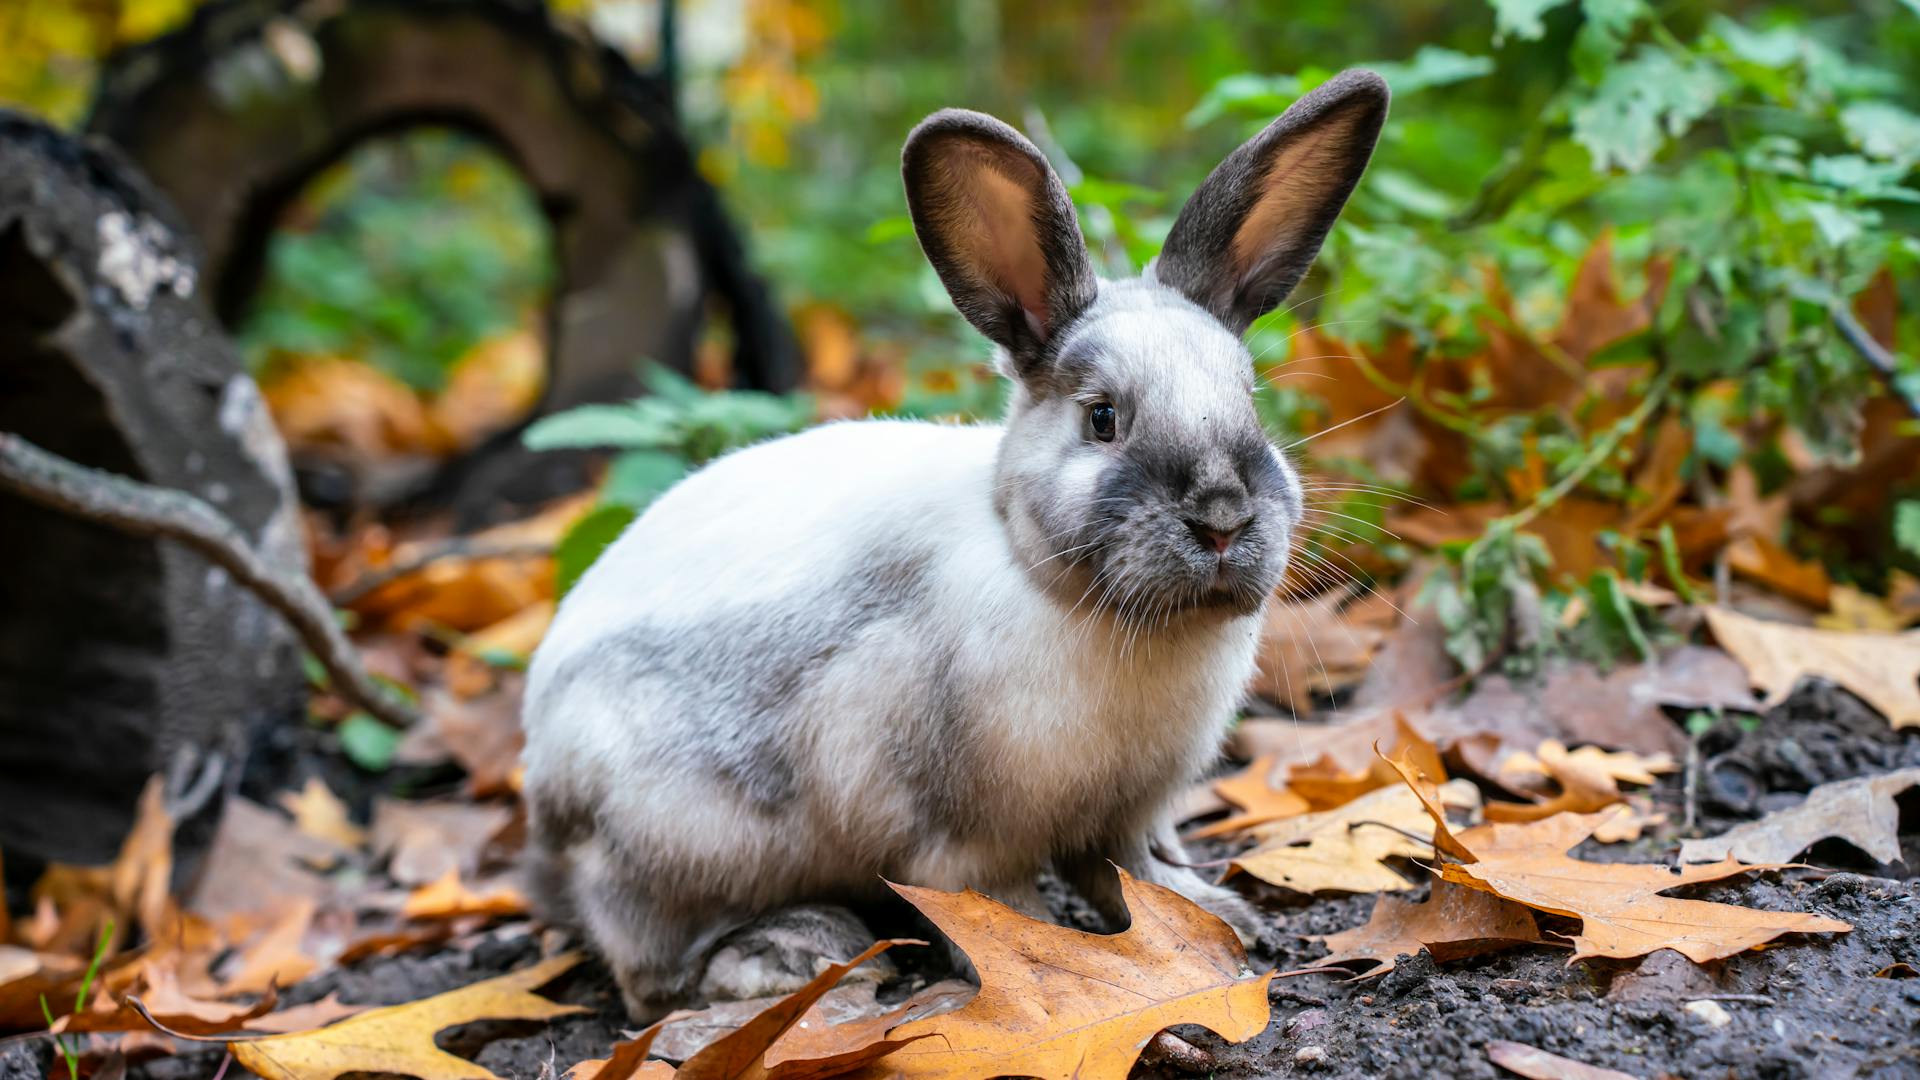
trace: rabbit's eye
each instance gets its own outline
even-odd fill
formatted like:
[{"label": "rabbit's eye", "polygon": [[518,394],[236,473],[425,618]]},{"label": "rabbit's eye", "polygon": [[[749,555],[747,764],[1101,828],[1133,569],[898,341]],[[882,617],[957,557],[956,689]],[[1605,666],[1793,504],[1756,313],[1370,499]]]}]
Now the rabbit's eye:
[{"label": "rabbit's eye", "polygon": [[1100,402],[1091,406],[1088,413],[1090,427],[1095,437],[1104,442],[1112,441],[1116,433],[1116,413],[1113,406],[1106,402]]}]

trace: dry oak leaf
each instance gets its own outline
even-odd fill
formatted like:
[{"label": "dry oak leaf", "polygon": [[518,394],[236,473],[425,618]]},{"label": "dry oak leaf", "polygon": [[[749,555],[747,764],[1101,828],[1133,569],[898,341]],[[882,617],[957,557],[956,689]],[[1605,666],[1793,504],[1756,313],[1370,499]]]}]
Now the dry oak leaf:
[{"label": "dry oak leaf", "polygon": [[352,824],[346,807],[319,777],[309,777],[299,793],[282,793],[279,802],[292,816],[297,827],[308,836],[349,849],[359,848],[367,840],[366,830]]},{"label": "dry oak leaf", "polygon": [[1329,693],[1345,688],[1363,677],[1387,635],[1381,627],[1349,616],[1372,614],[1357,603],[1347,612],[1340,611],[1353,589],[1335,588],[1301,602],[1277,598],[1269,604],[1257,654],[1258,666],[1251,688],[1257,694],[1288,705],[1295,713],[1304,715],[1312,709],[1315,694]]},{"label": "dry oak leaf", "polygon": [[1730,956],[1788,933],[1847,932],[1850,924],[1810,914],[1762,911],[1723,904],[1661,896],[1660,892],[1686,885],[1722,879],[1755,869],[1775,869],[1777,865],[1744,866],[1732,860],[1671,870],[1661,865],[1588,863],[1564,854],[1590,835],[1611,813],[1563,814],[1528,824],[1489,823],[1454,835],[1439,810],[1431,783],[1410,767],[1402,773],[1426,807],[1434,823],[1436,844],[1464,861],[1439,867],[1445,880],[1485,891],[1536,909],[1583,921],[1580,933],[1572,937],[1575,961],[1590,957],[1633,958],[1664,948],[1673,950],[1698,963]]},{"label": "dry oak leaf", "polygon": [[1440,963],[1522,944],[1543,942],[1531,909],[1495,895],[1436,879],[1428,900],[1416,904],[1394,895],[1379,896],[1367,924],[1320,938],[1332,953],[1315,963],[1322,965],[1336,965],[1368,960],[1376,964],[1355,978],[1373,978],[1394,969],[1398,955],[1416,955],[1423,948]]},{"label": "dry oak leaf", "polygon": [[1501,778],[1546,776],[1560,785],[1559,793],[1539,803],[1488,802],[1484,810],[1488,821],[1519,822],[1541,820],[1561,812],[1588,813],[1624,802],[1618,781],[1646,784],[1655,783],[1655,773],[1672,772],[1677,766],[1666,753],[1645,757],[1627,751],[1609,752],[1591,745],[1570,751],[1559,740],[1547,739],[1531,754],[1521,752],[1510,755],[1501,764]]},{"label": "dry oak leaf", "polygon": [[1264,754],[1241,771],[1213,783],[1211,790],[1238,810],[1219,821],[1199,827],[1188,834],[1193,840],[1236,833],[1252,826],[1304,813],[1311,809],[1305,799],[1284,787],[1274,788],[1270,782],[1278,759],[1276,754]]},{"label": "dry oak leaf", "polygon": [[229,1043],[229,1048],[237,1061],[266,1080],[331,1080],[348,1072],[397,1074],[433,1080],[498,1080],[495,1074],[475,1063],[443,1051],[435,1045],[434,1036],[442,1029],[481,1020],[542,1020],[587,1011],[583,1006],[561,1004],[530,992],[578,964],[578,954],[567,954],[538,963],[526,969],[406,1004],[374,1009],[318,1030]]},{"label": "dry oak leaf", "polygon": [[1760,820],[1740,825],[1717,837],[1683,841],[1680,853],[1681,862],[1698,862],[1729,858],[1750,864],[1792,860],[1819,841],[1831,837],[1843,839],[1881,864],[1902,861],[1898,833],[1901,814],[1896,799],[1899,794],[1920,785],[1920,768],[1908,768],[1886,774],[1824,784],[1814,788],[1800,805],[1771,813]]},{"label": "dry oak leaf", "polygon": [[500,885],[483,892],[470,889],[462,883],[457,869],[449,869],[442,877],[410,892],[402,908],[402,916],[412,919],[449,919],[470,916],[500,917],[527,914],[530,905],[524,894],[510,885]]},{"label": "dry oak leaf", "polygon": [[[1252,850],[1233,858],[1230,869],[1247,872],[1269,883],[1305,893],[1333,890],[1360,892],[1401,891],[1414,885],[1382,860],[1395,857],[1427,859],[1435,855],[1432,842],[1415,838],[1433,836],[1433,826],[1417,795],[1404,786],[1375,790],[1337,809],[1282,820],[1254,828],[1253,835],[1261,842]],[[1478,805],[1478,790],[1468,781],[1452,781],[1442,791],[1447,805],[1471,808]]]},{"label": "dry oak leaf", "polygon": [[[1332,754],[1324,753],[1308,764],[1292,766],[1288,774],[1287,787],[1307,801],[1313,810],[1327,810],[1342,806],[1371,791],[1400,785],[1399,775],[1376,753],[1371,755],[1362,769],[1344,769]],[[1392,712],[1391,738],[1388,744],[1391,756],[1407,756],[1424,772],[1438,782],[1447,779],[1440,752],[1435,745],[1408,722],[1403,712],[1397,709]],[[1372,747],[1375,743],[1370,738],[1366,745]],[[1364,729],[1355,728],[1355,734],[1361,734]]]},{"label": "dry oak leaf", "polygon": [[848,973],[895,944],[926,944],[908,939],[881,940],[847,962],[827,966],[807,984],[693,1055],[673,1074],[681,1080],[807,1080],[840,1075],[862,1068],[924,1036],[888,1031],[890,1025],[858,1024],[841,1025],[835,1036],[800,1045],[800,1053],[818,1055],[796,1057],[779,1049],[784,1037],[813,1011],[818,1001]]},{"label": "dry oak leaf", "polygon": [[[199,999],[181,991],[176,973],[167,965],[143,962],[141,979],[115,1002],[110,994],[99,994],[86,1012],[64,1016],[49,1029],[55,1032],[101,1032],[152,1031],[146,1016],[150,1016],[168,1029],[193,1035],[210,1035],[234,1030],[272,1010],[277,1003],[277,992],[271,988],[256,1003],[246,1004]],[[139,997],[146,1015],[125,1000],[129,997]]]},{"label": "dry oak leaf", "polygon": [[1489,1060],[1508,1071],[1531,1080],[1639,1080],[1634,1075],[1577,1061],[1525,1044],[1502,1040],[1488,1042],[1486,1049]]},{"label": "dry oak leaf", "polygon": [[1119,884],[1132,924],[1115,936],[1091,934],[1030,919],[974,891],[951,893],[899,885],[893,887],[964,951],[980,975],[981,991],[960,1010],[894,1027],[889,1037],[916,1040],[881,1059],[860,1075],[955,1079],[1012,1075],[1054,1080],[1124,1078],[1152,1036],[1173,1024],[1198,1024],[1234,1043],[1263,1032],[1269,1021],[1267,987],[1273,975],[1255,976],[1232,929],[1176,892],[1120,874]]},{"label": "dry oak leaf", "polygon": [[648,1055],[654,1041],[665,1024],[679,1014],[671,1014],[628,1039],[614,1044],[608,1058],[586,1060],[575,1065],[565,1073],[566,1080],[632,1080],[636,1077],[657,1077],[663,1080],[674,1075],[675,1071],[672,1065],[663,1061],[648,1061]]},{"label": "dry oak leaf", "polygon": [[1645,829],[1663,824],[1667,821],[1667,813],[1652,811],[1650,800],[1636,798],[1608,809],[1607,814],[1592,834],[1592,839],[1602,843],[1619,843],[1639,840]]},{"label": "dry oak leaf", "polygon": [[1848,689],[1887,718],[1895,729],[1920,725],[1920,631],[1893,634],[1820,630],[1752,618],[1724,608],[1708,607],[1705,614],[1716,640],[1745,667],[1752,684],[1766,693],[1769,708],[1785,699],[1802,676],[1819,676]]},{"label": "dry oak leaf", "polygon": [[345,1004],[339,1001],[336,991],[316,1001],[275,1011],[245,1021],[241,1026],[250,1031],[277,1034],[301,1032],[322,1027],[348,1017],[367,1011],[367,1006]]}]

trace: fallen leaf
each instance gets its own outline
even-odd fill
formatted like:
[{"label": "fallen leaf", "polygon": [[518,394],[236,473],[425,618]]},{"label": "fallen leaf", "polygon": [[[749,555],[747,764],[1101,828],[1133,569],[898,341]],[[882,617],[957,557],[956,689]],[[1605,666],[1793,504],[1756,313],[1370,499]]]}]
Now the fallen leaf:
[{"label": "fallen leaf", "polygon": [[1379,627],[1348,618],[1340,611],[1350,595],[1350,588],[1335,588],[1305,601],[1290,601],[1277,598],[1269,603],[1257,656],[1259,666],[1251,687],[1256,693],[1289,706],[1297,715],[1311,712],[1316,694],[1325,695],[1354,684],[1365,674],[1386,635]]},{"label": "fallen leaf", "polygon": [[1503,1040],[1488,1041],[1486,1049],[1489,1060],[1500,1067],[1530,1080],[1639,1080],[1631,1074],[1587,1064],[1525,1044]]},{"label": "fallen leaf", "polygon": [[[1405,786],[1377,789],[1339,808],[1270,823],[1253,829],[1259,846],[1234,858],[1230,866],[1273,884],[1306,893],[1334,890],[1362,893],[1411,889],[1413,884],[1383,862],[1390,857],[1432,859],[1434,829],[1418,797]],[[1456,780],[1442,789],[1448,805],[1471,807],[1478,805],[1478,791],[1471,783]]]},{"label": "fallen leaf", "polygon": [[224,966],[228,973],[219,983],[222,995],[264,992],[273,985],[291,985],[317,970],[320,965],[318,960],[305,951],[304,942],[316,914],[316,905],[311,899],[297,898],[288,902],[259,935]]},{"label": "fallen leaf", "polygon": [[1726,547],[1727,565],[1736,574],[1781,595],[1820,610],[1828,607],[1832,585],[1824,567],[1818,563],[1800,559],[1766,536],[1752,535],[1738,538]]},{"label": "fallen leaf", "polygon": [[[41,1002],[43,998],[57,1014],[72,1007],[85,976],[87,962],[70,956],[42,953],[0,942],[0,1029],[19,1031],[37,1028],[45,1023]],[[117,994],[137,977],[140,954],[128,952],[109,960],[96,975],[93,984],[94,990]]]},{"label": "fallen leaf", "polygon": [[1124,1078],[1152,1035],[1174,1024],[1199,1024],[1231,1043],[1251,1038],[1268,1025],[1267,976],[1253,976],[1238,938],[1226,924],[1176,893],[1120,873],[1120,887],[1132,920],[1128,930],[1116,935],[1094,935],[1029,919],[976,892],[948,893],[902,885],[893,886],[965,952],[980,975],[981,991],[960,1010],[895,1027],[889,1037],[917,1040],[881,1058],[869,1074],[924,1078],[967,1078],[1012,1075],[1054,1080]]},{"label": "fallen leaf", "polygon": [[852,1041],[833,1043],[828,1056],[815,1060],[786,1059],[776,1068],[767,1059],[769,1050],[848,973],[895,944],[924,944],[916,941],[882,940],[846,962],[827,966],[805,986],[773,1004],[685,1061],[674,1074],[682,1080],[805,1080],[849,1072],[907,1045],[918,1036],[896,1037],[884,1029],[855,1025]]},{"label": "fallen leaf", "polygon": [[282,793],[280,803],[293,817],[296,827],[308,836],[349,849],[356,849],[366,842],[366,831],[352,823],[346,807],[319,777],[309,777],[299,793]]},{"label": "fallen leaf", "polygon": [[[766,1051],[769,1067],[784,1059],[824,1058],[857,1041],[855,1024],[870,1027],[875,1040],[896,1024],[956,1008],[976,991],[972,983],[948,979],[926,987],[900,1006],[882,1004],[875,995],[879,985],[871,981],[860,981],[830,989]],[[654,1053],[669,1060],[686,1060],[782,1000],[776,997],[717,1002],[664,1023],[654,1044]]]},{"label": "fallen leaf", "polygon": [[1543,942],[1531,909],[1486,892],[1436,879],[1429,897],[1419,904],[1386,893],[1378,897],[1367,924],[1320,938],[1332,953],[1315,963],[1322,965],[1342,965],[1357,961],[1371,961],[1375,965],[1355,978],[1372,978],[1394,969],[1398,955],[1414,955],[1424,949],[1440,962],[1486,953],[1520,944]]},{"label": "fallen leaf", "polygon": [[1898,979],[1907,979],[1920,978],[1920,971],[1913,966],[1904,962],[1898,962],[1873,972],[1873,977],[1877,978]]},{"label": "fallen leaf", "polygon": [[145,1016],[125,1000],[137,996],[149,1015],[171,1030],[193,1035],[211,1035],[234,1030],[274,1009],[278,995],[271,989],[256,1002],[249,1004],[205,1000],[184,993],[170,967],[143,962],[139,979],[121,995],[97,994],[88,1011],[62,1017],[50,1029],[55,1032],[119,1032],[152,1030]]},{"label": "fallen leaf", "polygon": [[[1324,810],[1341,806],[1371,791],[1399,784],[1398,774],[1376,752],[1368,759],[1365,767],[1357,770],[1344,767],[1330,754],[1324,754],[1315,761],[1291,767],[1287,775],[1287,787],[1306,801],[1313,810]],[[1438,749],[1408,722],[1401,711],[1394,709],[1388,754],[1409,756],[1420,769],[1438,782],[1445,781],[1446,775]],[[1369,750],[1378,744],[1368,743]]]},{"label": "fallen leaf", "polygon": [[1898,833],[1901,815],[1896,796],[1920,785],[1920,768],[1907,768],[1890,773],[1824,784],[1814,788],[1800,805],[1774,812],[1757,821],[1740,825],[1717,837],[1682,841],[1680,856],[1681,862],[1704,862],[1730,858],[1745,863],[1769,863],[1790,861],[1818,842],[1829,837],[1842,839],[1882,864],[1902,861]]},{"label": "fallen leaf", "polygon": [[319,901],[332,894],[333,884],[307,867],[324,864],[338,857],[336,849],[299,831],[285,816],[239,795],[229,798],[209,850],[187,901],[190,910],[215,920],[255,910],[261,897],[303,897]]},{"label": "fallen leaf", "polygon": [[266,1080],[329,1080],[348,1072],[391,1073],[442,1080],[498,1080],[495,1074],[473,1062],[445,1052],[435,1045],[434,1036],[445,1028],[481,1020],[544,1020],[586,1011],[583,1006],[560,1004],[530,992],[577,965],[580,956],[571,953],[544,961],[523,970],[410,1003],[375,1009],[317,1030],[229,1043],[229,1049],[238,1062]]},{"label": "fallen leaf", "polygon": [[1665,754],[1644,758],[1627,751],[1610,753],[1592,745],[1569,751],[1563,743],[1552,739],[1543,741],[1534,753],[1517,752],[1501,762],[1500,777],[1504,783],[1512,776],[1549,778],[1559,785],[1559,792],[1546,800],[1530,804],[1489,801],[1484,810],[1488,821],[1517,822],[1539,820],[1561,812],[1588,813],[1621,803],[1624,798],[1617,784],[1622,781],[1648,785],[1655,781],[1654,773],[1672,772],[1677,765]]},{"label": "fallen leaf", "polygon": [[1496,894],[1536,909],[1583,921],[1581,932],[1573,937],[1574,961],[1591,957],[1631,958],[1667,947],[1699,963],[1730,956],[1788,933],[1844,932],[1853,929],[1848,923],[1808,914],[1772,912],[1658,895],[1666,890],[1778,866],[1744,866],[1732,860],[1675,870],[1659,865],[1583,862],[1564,853],[1592,834],[1607,814],[1563,814],[1528,824],[1489,823],[1454,835],[1440,810],[1432,783],[1408,768],[1402,773],[1432,818],[1436,842],[1464,861],[1439,867],[1445,880]]},{"label": "fallen leaf", "polygon": [[1895,729],[1920,725],[1920,630],[1896,634],[1821,630],[1755,619],[1724,608],[1708,607],[1705,614],[1716,640],[1744,666],[1754,686],[1766,693],[1768,708],[1783,701],[1803,676],[1824,677],[1856,695],[1887,718]]},{"label": "fallen leaf", "polygon": [[371,846],[375,853],[387,859],[387,873],[398,883],[409,886],[424,885],[442,878],[450,872],[471,877],[480,870],[483,850],[511,823],[513,811],[506,806],[449,800],[422,802],[377,797],[374,803],[371,827]]},{"label": "fallen leaf", "polygon": [[429,720],[442,745],[468,775],[468,792],[478,799],[512,790],[512,779],[525,741],[519,721],[521,694],[504,688],[498,692],[470,701],[461,701],[446,693],[429,694],[426,703]]},{"label": "fallen leaf", "polygon": [[663,1080],[676,1074],[674,1067],[665,1061],[649,1061],[648,1057],[656,1038],[677,1013],[670,1015],[631,1037],[614,1044],[608,1058],[584,1060],[574,1065],[565,1074],[566,1080],[632,1080],[636,1077],[659,1077]]},{"label": "fallen leaf", "polygon": [[1630,799],[1628,803],[1615,806],[1594,830],[1591,838],[1601,843],[1621,843],[1639,840],[1645,829],[1663,824],[1668,820],[1664,812],[1653,812],[1645,799]]},{"label": "fallen leaf", "polygon": [[412,919],[445,919],[473,916],[499,917],[526,914],[529,909],[528,900],[520,890],[510,885],[499,885],[483,891],[470,889],[461,882],[458,870],[449,869],[440,879],[416,889],[409,894],[402,909],[402,916]]},{"label": "fallen leaf", "polygon": [[1889,602],[1850,586],[1834,585],[1830,592],[1830,611],[1816,616],[1814,622],[1817,628],[1840,631],[1865,631],[1895,634],[1910,625],[1913,619],[1898,611]]},{"label": "fallen leaf", "polygon": [[241,1025],[245,1030],[274,1034],[286,1034],[313,1030],[366,1011],[368,1006],[343,1004],[335,991],[316,1001],[271,1012],[248,1019]]},{"label": "fallen leaf", "polygon": [[1270,781],[1278,758],[1270,753],[1260,757],[1240,772],[1212,783],[1212,790],[1228,803],[1237,808],[1236,812],[1221,820],[1199,827],[1188,834],[1193,840],[1235,833],[1255,825],[1303,813],[1311,809],[1305,799],[1284,787],[1274,788]]},{"label": "fallen leaf", "polygon": [[425,419],[433,449],[451,455],[478,445],[482,440],[526,418],[547,385],[547,348],[535,328],[523,327],[480,342],[455,361],[449,370],[445,386],[425,407]]}]

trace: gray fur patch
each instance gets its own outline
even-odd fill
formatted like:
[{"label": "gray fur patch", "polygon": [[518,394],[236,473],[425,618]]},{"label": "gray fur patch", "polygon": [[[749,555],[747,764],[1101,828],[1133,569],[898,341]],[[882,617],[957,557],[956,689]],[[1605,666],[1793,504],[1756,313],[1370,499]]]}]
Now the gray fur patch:
[{"label": "gray fur patch", "polygon": [[733,609],[685,627],[641,624],[606,638],[555,673],[555,699],[564,699],[563,683],[586,678],[617,688],[616,698],[641,697],[651,725],[667,729],[656,742],[665,753],[680,755],[679,768],[711,771],[737,787],[757,810],[776,813],[802,795],[802,787],[784,723],[843,647],[871,624],[909,612],[925,600],[930,554],[916,550],[881,555],[845,579],[824,583],[815,596]]}]

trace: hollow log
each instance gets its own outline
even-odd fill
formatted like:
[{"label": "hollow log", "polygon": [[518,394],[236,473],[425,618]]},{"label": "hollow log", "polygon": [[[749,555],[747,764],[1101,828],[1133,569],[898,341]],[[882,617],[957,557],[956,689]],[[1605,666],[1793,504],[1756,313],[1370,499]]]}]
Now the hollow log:
[{"label": "hollow log", "polygon": [[[206,835],[257,729],[301,716],[304,693],[299,652],[281,620],[224,572],[180,544],[142,538],[0,492],[0,843],[10,884],[26,881],[47,860],[94,863],[110,860],[130,824],[137,795],[147,776],[165,774],[171,803],[186,818],[178,841],[184,867]],[[231,520],[266,565],[289,575],[305,573],[305,552],[286,454],[258,393],[205,299],[200,257],[176,210],[113,150],[0,111],[0,429],[74,462],[194,495]]]},{"label": "hollow log", "polygon": [[[424,124],[454,126],[487,140],[521,171],[551,220],[559,272],[549,328],[550,379],[535,416],[581,403],[635,396],[640,362],[653,359],[688,371],[710,305],[728,313],[734,333],[734,379],[743,386],[782,391],[797,384],[798,368],[790,332],[745,257],[742,246],[677,121],[668,77],[642,71],[532,0],[213,0],[182,29],[109,59],[88,127],[120,145],[175,202],[207,251],[208,289],[229,325],[244,312],[278,214],[307,181],[368,136]],[[466,487],[499,488],[538,463],[507,465],[468,462]]]}]

